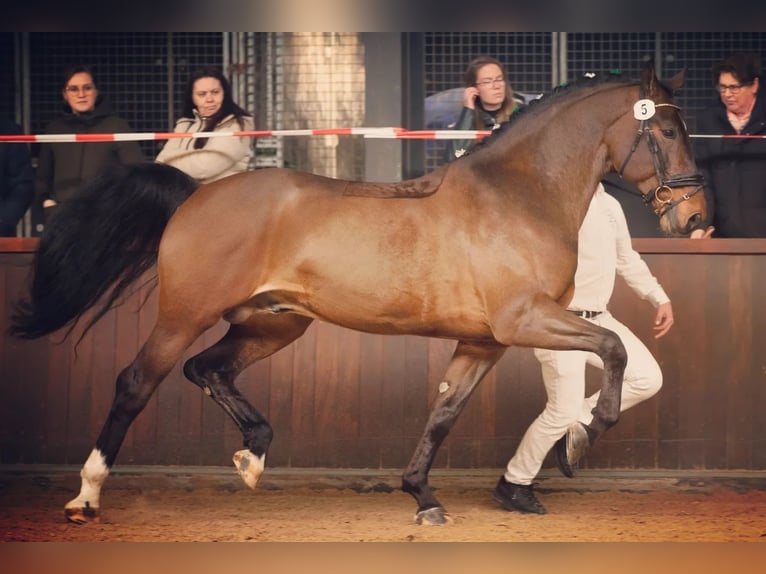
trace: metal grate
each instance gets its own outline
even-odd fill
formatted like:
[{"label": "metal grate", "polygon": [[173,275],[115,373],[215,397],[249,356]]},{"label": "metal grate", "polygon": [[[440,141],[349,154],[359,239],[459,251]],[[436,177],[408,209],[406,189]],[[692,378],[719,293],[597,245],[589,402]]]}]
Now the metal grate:
[{"label": "metal grate", "polygon": [[663,76],[668,77],[683,67],[687,69],[686,80],[678,96],[679,103],[684,108],[690,131],[694,133],[696,126],[696,118],[700,111],[719,98],[713,87],[716,82],[712,75],[712,65],[736,51],[750,51],[761,55],[762,65],[766,65],[766,33],[726,32],[688,32],[682,33],[668,32],[661,34],[660,50],[664,72]]},{"label": "metal grate", "polygon": [[[694,132],[697,114],[717,97],[713,89],[712,64],[737,50],[752,51],[766,56],[766,32],[704,32],[562,33],[474,32],[470,33],[425,33],[424,80],[426,96],[462,85],[462,73],[468,62],[478,54],[490,54],[501,60],[507,68],[514,90],[531,93],[546,92],[559,81],[576,79],[586,72],[607,72],[615,69],[630,77],[638,77],[642,63],[649,57],[654,57],[661,77],[668,78],[686,67],[686,82],[677,97],[687,116],[690,131]],[[442,143],[427,146],[426,169],[431,170],[442,161]],[[565,55],[560,61],[554,45],[554,38],[566,48]]]},{"label": "metal grate", "polygon": [[[506,68],[513,90],[526,93],[539,93],[550,89],[553,67],[552,36],[549,32],[518,33],[440,32],[424,34],[424,73],[426,97],[447,90],[462,86],[464,72],[471,59],[484,54],[490,55],[501,61]],[[441,141],[425,142],[425,171],[430,171],[443,162],[445,142]],[[461,103],[457,102],[455,117],[459,114]],[[446,126],[425,126],[438,129]]]},{"label": "metal grate", "polygon": [[10,33],[0,33],[0,115],[5,118],[13,120],[21,124],[21,119],[17,112],[16,94],[14,91],[14,86],[16,82],[15,73],[15,63],[14,36]]},{"label": "metal grate", "polygon": [[571,81],[581,77],[587,72],[602,73],[614,70],[619,70],[621,74],[630,77],[638,77],[643,63],[647,58],[654,57],[657,39],[655,33],[567,33],[566,38],[567,55],[566,62],[566,79]]},{"label": "metal grate", "polygon": [[[256,129],[282,129],[282,102],[284,86],[282,35],[274,33],[250,33],[248,43],[252,46],[252,79],[248,83],[251,88]],[[254,168],[279,167],[284,166],[283,138],[271,137],[257,138],[255,143]]]},{"label": "metal grate", "polygon": [[[42,133],[47,123],[60,114],[62,101],[60,93],[63,69],[70,64],[85,64],[92,68],[101,93],[109,97],[115,109],[137,131],[164,131],[172,127],[175,119],[180,116],[182,96],[186,80],[192,70],[205,65],[222,65],[222,33],[32,33],[30,37],[30,128],[33,133]],[[153,158],[159,149],[161,142],[142,142],[141,147],[148,158]]]},{"label": "metal grate", "polygon": [[[348,127],[364,125],[365,80],[364,49],[357,33],[285,33],[276,45],[277,57],[281,62],[282,98],[276,98],[275,103],[283,107],[278,119],[284,129]],[[311,138],[287,138],[283,141],[284,165],[331,177],[358,180],[364,178],[364,139],[360,136],[327,136]]]},{"label": "metal grate", "polygon": [[[189,72],[204,65],[227,66],[229,76],[235,74],[244,107],[255,114],[258,129],[280,129],[365,126],[365,87],[364,46],[357,33],[168,33],[76,33],[0,33],[0,113],[18,120],[28,118],[29,133],[40,133],[61,111],[60,73],[67,64],[83,63],[93,67],[101,91],[110,97],[115,108],[137,131],[164,131],[170,129],[181,112],[182,95]],[[622,33],[481,32],[422,32],[423,59],[421,71],[425,97],[461,86],[463,70],[474,56],[490,53],[505,63],[515,91],[531,94],[544,92],[563,79],[571,80],[585,72],[618,69],[626,75],[637,76],[643,59],[653,55],[663,78],[686,67],[687,78],[678,98],[685,110],[691,132],[695,130],[697,113],[716,98],[711,73],[713,63],[739,49],[766,55],[766,32],[644,32]],[[260,139],[256,142],[255,167],[282,165],[346,179],[364,179],[364,138],[344,137]],[[426,141],[423,168],[428,172],[442,162],[443,141]],[[149,141],[140,143],[148,159],[154,158],[162,142]],[[408,125],[410,129],[445,127]],[[411,68],[420,74],[417,61]]]}]

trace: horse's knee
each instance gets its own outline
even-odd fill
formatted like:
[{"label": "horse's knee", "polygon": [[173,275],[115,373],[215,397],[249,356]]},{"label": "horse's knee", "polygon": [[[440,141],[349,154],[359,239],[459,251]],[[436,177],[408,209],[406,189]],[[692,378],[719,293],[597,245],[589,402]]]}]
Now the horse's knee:
[{"label": "horse's knee", "polygon": [[621,339],[616,333],[609,331],[604,339],[603,346],[604,351],[602,359],[605,365],[610,365],[614,368],[624,371],[628,359],[626,349]]}]

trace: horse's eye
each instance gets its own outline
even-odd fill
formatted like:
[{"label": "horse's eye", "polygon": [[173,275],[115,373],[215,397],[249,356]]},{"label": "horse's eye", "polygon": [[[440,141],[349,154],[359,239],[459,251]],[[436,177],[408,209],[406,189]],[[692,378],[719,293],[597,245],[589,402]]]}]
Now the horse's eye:
[{"label": "horse's eye", "polygon": [[676,131],[674,129],[670,128],[664,128],[666,129],[661,129],[661,132],[664,137],[668,139],[675,139],[676,135]]}]

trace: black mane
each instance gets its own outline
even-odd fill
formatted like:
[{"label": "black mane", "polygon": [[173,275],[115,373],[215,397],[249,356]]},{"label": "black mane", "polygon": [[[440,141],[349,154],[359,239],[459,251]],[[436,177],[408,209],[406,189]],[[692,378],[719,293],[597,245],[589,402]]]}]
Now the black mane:
[{"label": "black mane", "polygon": [[519,120],[547,109],[564,97],[583,90],[596,88],[602,85],[611,84],[628,85],[636,85],[640,82],[611,73],[591,76],[585,76],[575,81],[562,83],[540,97],[533,100],[512,114],[507,122],[503,123],[488,136],[484,138],[466,152],[464,156],[470,155],[486,148],[519,122]]}]

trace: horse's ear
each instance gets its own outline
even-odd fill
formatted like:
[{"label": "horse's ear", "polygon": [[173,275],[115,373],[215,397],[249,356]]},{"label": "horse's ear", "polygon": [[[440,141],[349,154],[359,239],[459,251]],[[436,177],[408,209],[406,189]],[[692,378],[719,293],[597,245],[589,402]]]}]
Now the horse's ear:
[{"label": "horse's ear", "polygon": [[683,69],[667,81],[667,85],[670,90],[674,93],[678,91],[682,86],[685,80],[686,73],[687,71],[685,67]]},{"label": "horse's ear", "polygon": [[641,79],[641,83],[645,94],[652,94],[656,89],[658,80],[656,76],[654,62],[653,58],[649,58],[644,64],[642,68]]}]

